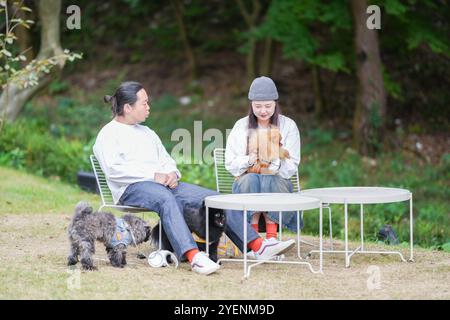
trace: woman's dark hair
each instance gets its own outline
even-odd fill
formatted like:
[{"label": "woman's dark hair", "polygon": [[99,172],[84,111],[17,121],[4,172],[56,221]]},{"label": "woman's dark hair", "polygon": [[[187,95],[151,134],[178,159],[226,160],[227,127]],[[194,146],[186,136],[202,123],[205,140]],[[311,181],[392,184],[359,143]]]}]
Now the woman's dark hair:
[{"label": "woman's dark hair", "polygon": [[123,115],[124,104],[128,104],[133,105],[137,100],[137,92],[144,88],[139,82],[128,81],[130,82],[124,82],[117,88],[115,93],[113,96],[107,95],[104,96],[104,103],[111,103],[111,109],[114,116]]},{"label": "woman's dark hair", "polygon": [[[248,115],[249,119],[248,124],[248,129],[255,129],[258,127],[257,118],[253,112],[252,104],[250,101]],[[276,102],[275,100],[275,109],[274,113],[270,119],[270,124],[274,125],[279,126],[279,115],[281,114],[281,110],[277,100]]]}]

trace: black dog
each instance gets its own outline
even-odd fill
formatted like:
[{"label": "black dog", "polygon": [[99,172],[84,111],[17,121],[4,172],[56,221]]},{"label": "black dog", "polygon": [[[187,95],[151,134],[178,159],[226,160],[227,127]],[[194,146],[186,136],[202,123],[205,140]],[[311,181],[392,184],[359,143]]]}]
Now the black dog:
[{"label": "black dog", "polygon": [[[226,228],[226,213],[221,209],[209,208],[209,251],[210,259],[217,263],[218,258],[217,253],[219,242],[222,235]],[[200,207],[196,207],[189,205],[184,208],[183,215],[190,231],[194,233],[202,239],[206,239],[206,207],[205,209],[204,201]],[[174,251],[163,228],[162,230],[161,241],[161,249],[165,250]],[[151,236],[152,242],[155,246],[159,246],[159,223],[154,227],[153,227]],[[206,244],[199,241],[198,246],[201,251],[206,251]]]}]

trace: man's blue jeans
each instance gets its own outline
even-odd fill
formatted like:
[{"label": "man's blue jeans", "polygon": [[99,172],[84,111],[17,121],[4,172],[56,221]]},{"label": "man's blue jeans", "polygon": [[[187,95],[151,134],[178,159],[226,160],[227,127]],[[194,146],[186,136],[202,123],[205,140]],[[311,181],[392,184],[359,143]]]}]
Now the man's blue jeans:
[{"label": "man's blue jeans", "polygon": [[[183,208],[187,205],[196,207],[200,207],[206,196],[217,195],[220,193],[196,185],[180,182],[176,188],[172,189],[152,181],[136,182],[128,186],[118,202],[122,205],[141,207],[157,213],[160,217],[163,228],[177,256],[180,258],[189,250],[198,248],[188,227],[184,219],[183,212]],[[226,234],[242,251],[243,239],[243,215],[241,211],[237,211],[225,210],[227,222]],[[260,236],[247,224],[247,244]]]}]

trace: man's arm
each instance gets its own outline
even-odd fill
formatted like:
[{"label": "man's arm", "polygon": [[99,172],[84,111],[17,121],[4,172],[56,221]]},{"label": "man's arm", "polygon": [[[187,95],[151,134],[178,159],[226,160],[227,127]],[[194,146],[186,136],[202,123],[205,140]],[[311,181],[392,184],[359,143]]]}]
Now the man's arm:
[{"label": "man's arm", "polygon": [[155,133],[155,138],[157,143],[158,155],[158,161],[160,162],[162,170],[161,169],[162,173],[171,174],[169,173],[174,172],[177,179],[178,181],[181,177],[181,172],[177,169],[175,160],[170,156],[165,148],[162,143],[159,137]]},{"label": "man's arm", "polygon": [[131,162],[126,162],[121,155],[115,142],[111,139],[103,139],[96,142],[93,149],[94,153],[100,164],[108,180],[121,184],[131,184],[140,181],[153,180],[155,176],[156,168],[146,165],[138,164]]}]

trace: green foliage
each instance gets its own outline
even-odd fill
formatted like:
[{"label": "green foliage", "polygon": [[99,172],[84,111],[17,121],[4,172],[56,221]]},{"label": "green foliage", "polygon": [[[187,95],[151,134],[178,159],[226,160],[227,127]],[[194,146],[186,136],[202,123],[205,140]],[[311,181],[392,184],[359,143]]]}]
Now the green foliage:
[{"label": "green foliage", "polygon": [[[408,159],[397,153],[389,153],[379,154],[374,165],[367,161],[363,161],[358,154],[335,140],[327,145],[322,144],[324,134],[315,133],[302,136],[306,137],[302,145],[309,145],[313,147],[304,147],[302,153],[302,162],[300,166],[300,177],[302,189],[323,187],[344,186],[373,186],[396,187],[408,189],[413,192],[414,234],[414,242],[422,246],[440,248],[450,241],[450,224],[448,210],[448,200],[450,196],[450,188],[448,184],[450,180],[450,154],[444,155],[438,165],[432,166],[425,166],[416,160]],[[391,224],[401,242],[409,242],[409,202],[400,203],[372,205],[364,206],[364,215],[365,235],[367,240],[376,241],[378,232],[384,224]],[[356,240],[359,236],[359,217],[360,209],[358,205],[349,205],[349,212],[349,236]],[[343,205],[332,205],[334,236],[343,237]],[[305,215],[305,232],[317,234],[318,226],[317,216],[311,215]],[[328,219],[324,217],[324,229],[328,228]]]},{"label": "green foliage", "polygon": [[79,170],[89,170],[90,166],[88,161],[88,157],[92,152],[90,147],[85,145],[77,140],[68,141],[63,138],[56,138],[47,133],[33,122],[18,121],[14,124],[4,124],[0,138],[0,164],[27,171],[43,176],[52,177],[73,183],[76,181],[76,172]]},{"label": "green foliage", "polygon": [[7,0],[0,1],[0,13],[4,12],[5,20],[5,33],[0,33],[0,86],[3,90],[9,84],[17,85],[20,89],[38,85],[39,79],[45,74],[50,73],[51,69],[58,64],[63,64],[66,60],[71,62],[77,59],[81,59],[82,55],[78,53],[73,53],[66,49],[60,54],[44,59],[34,59],[28,63],[25,67],[21,68],[19,62],[26,61],[26,57],[23,53],[17,53],[15,48],[13,47],[14,43],[18,38],[13,31],[18,27],[22,27],[30,29],[30,25],[35,22],[31,20],[26,20],[16,17],[17,11],[31,12],[31,9],[17,2],[18,7],[11,17],[9,16]]},{"label": "green foliage", "polygon": [[[347,7],[342,1],[338,0],[325,3],[321,1],[303,1],[281,0],[271,2],[265,21],[256,32],[257,37],[262,38],[267,37],[271,37],[279,41],[283,44],[283,51],[285,56],[305,61],[335,72],[340,71],[344,71],[348,72],[347,62],[345,58],[347,44],[351,43],[351,36],[345,42],[339,35],[346,34],[351,26],[351,21]],[[319,37],[311,32],[320,25],[326,25],[328,28],[327,41],[323,41],[323,37]],[[334,39],[340,39],[336,42]]]},{"label": "green foliage", "polygon": [[446,252],[450,252],[450,242],[448,242],[442,245],[442,250]]},{"label": "green foliage", "polygon": [[[446,21],[446,10],[440,10],[441,6],[430,0],[422,1],[409,1],[393,0],[385,0],[381,1],[377,1],[377,5],[382,5],[385,9],[388,16],[386,19],[389,26],[392,22],[392,27],[396,27],[397,33],[394,37],[403,44],[410,50],[418,48],[423,43],[428,45],[432,51],[439,54],[450,55],[450,44],[448,35],[450,30],[448,24],[435,23],[435,22],[430,23],[430,17],[436,21]],[[400,47],[398,42],[396,45]]]},{"label": "green foliage", "polygon": [[19,169],[24,169],[25,167],[25,155],[24,151],[18,148],[16,148],[8,152],[3,153],[0,153],[0,165],[6,166]]},{"label": "green foliage", "polygon": [[401,101],[404,101],[404,98],[401,85],[399,82],[394,81],[384,67],[382,69],[383,80],[384,86],[388,94],[394,98]]},{"label": "green foliage", "polygon": [[66,81],[62,81],[59,79],[55,80],[54,80],[49,84],[48,89],[49,93],[52,95],[60,94],[67,91],[69,88],[69,83]]},{"label": "green foliage", "polygon": [[202,164],[182,164],[177,166],[181,173],[182,173],[182,177],[181,181],[187,182],[203,186],[203,187],[215,190],[216,188],[216,183],[214,171],[214,167],[210,165]]}]

